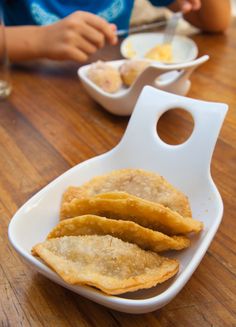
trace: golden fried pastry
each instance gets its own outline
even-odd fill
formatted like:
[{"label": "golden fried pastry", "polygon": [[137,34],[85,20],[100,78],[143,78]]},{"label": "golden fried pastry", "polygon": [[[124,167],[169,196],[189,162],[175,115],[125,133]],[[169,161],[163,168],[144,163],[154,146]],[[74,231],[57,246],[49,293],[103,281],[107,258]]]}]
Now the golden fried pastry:
[{"label": "golden fried pastry", "polygon": [[141,248],[145,250],[150,250],[155,252],[159,252],[169,250],[180,250],[190,246],[190,240],[184,236],[176,236],[170,237],[164,234],[141,226],[131,221],[107,219],[108,218],[92,215],[85,215],[61,221],[48,235],[48,239],[66,236],[93,235],[110,235],[127,242],[137,244]]},{"label": "golden fried pastry", "polygon": [[169,63],[173,62],[172,45],[170,44],[160,44],[149,50],[145,56],[145,58],[157,61]]},{"label": "golden fried pastry", "polygon": [[32,253],[44,260],[46,264],[59,274],[64,280],[70,284],[89,285],[97,288],[108,294],[118,294],[152,287],[167,280],[173,276],[178,272],[179,265],[178,260],[162,257],[153,252],[140,249],[137,245],[128,243],[108,235],[104,236],[93,235],[91,236],[65,236],[48,240],[33,247]]},{"label": "golden fried pastry", "polygon": [[120,72],[121,78],[123,82],[126,86],[131,86],[137,78],[150,64],[150,62],[142,60],[127,60],[122,64],[120,68]]},{"label": "golden fried pastry", "polygon": [[175,211],[172,210],[158,203],[151,202],[126,193],[124,193],[124,198],[115,195],[112,199],[111,192],[108,197],[104,197],[104,195],[98,195],[89,198],[73,199],[70,203],[66,203],[62,206],[61,215],[62,219],[74,217],[87,214],[92,214],[106,217],[114,219],[133,221],[138,224],[145,227],[162,232],[168,235],[183,234],[194,232],[199,232],[202,230],[203,226],[202,222],[196,220],[191,218],[183,217]]},{"label": "golden fried pastry", "polygon": [[110,65],[101,61],[99,61],[91,65],[90,69],[88,70],[87,75],[89,79],[103,90],[108,93],[112,93],[116,92],[121,88],[122,84],[121,78],[118,70]]},{"label": "golden fried pastry", "polygon": [[69,187],[64,193],[62,201],[62,207],[65,202],[69,202],[75,198],[81,199],[82,198],[88,198],[101,193],[120,191],[128,193],[147,200],[161,204],[177,212],[184,217],[192,217],[190,206],[187,197],[164,179],[163,177],[155,173],[146,171],[139,169],[122,169],[120,170],[116,170],[104,175],[96,177],[79,187]]}]

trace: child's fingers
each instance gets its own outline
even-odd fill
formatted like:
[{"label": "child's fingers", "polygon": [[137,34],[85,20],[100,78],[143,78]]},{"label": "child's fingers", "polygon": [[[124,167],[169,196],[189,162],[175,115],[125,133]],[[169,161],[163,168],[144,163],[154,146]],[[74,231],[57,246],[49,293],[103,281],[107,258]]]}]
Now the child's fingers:
[{"label": "child's fingers", "polygon": [[97,48],[101,48],[104,46],[105,42],[105,38],[103,34],[102,33],[91,26],[87,24],[84,24],[83,30],[80,31],[80,34],[86,39],[94,44]]},{"label": "child's fingers", "polygon": [[117,26],[114,24],[109,24],[112,30],[115,32],[117,31]]},{"label": "child's fingers", "polygon": [[199,0],[191,0],[192,4],[192,9],[195,10],[199,10],[201,6],[201,1]]},{"label": "child's fingers", "polygon": [[201,5],[201,1],[199,0],[179,0],[179,2],[181,9],[184,12],[182,13],[187,13],[193,10],[197,10],[200,9]]},{"label": "child's fingers", "polygon": [[94,53],[98,50],[98,47],[96,46],[92,43],[88,41],[84,38],[81,36],[79,36],[77,41],[76,42],[76,47],[81,50],[85,53],[89,55],[93,54]]},{"label": "child's fingers", "polygon": [[66,50],[66,55],[64,59],[67,60],[71,60],[79,62],[86,62],[88,59],[88,55],[79,49],[75,47],[68,47],[67,52]]},{"label": "child's fingers", "polygon": [[112,29],[115,34],[115,36],[112,41],[111,44],[113,45],[117,44],[118,40],[118,38],[116,34],[117,28],[118,27],[114,24],[110,24],[111,29]]},{"label": "child's fingers", "polygon": [[104,34],[104,35],[111,44],[112,44],[116,43],[117,39],[117,37],[114,30],[114,23],[112,28],[110,24],[100,17],[95,15],[90,14],[88,13],[85,18],[86,22],[90,25]]},{"label": "child's fingers", "polygon": [[182,1],[181,5],[181,9],[183,13],[187,13],[192,10],[192,6],[190,2],[186,1]]}]

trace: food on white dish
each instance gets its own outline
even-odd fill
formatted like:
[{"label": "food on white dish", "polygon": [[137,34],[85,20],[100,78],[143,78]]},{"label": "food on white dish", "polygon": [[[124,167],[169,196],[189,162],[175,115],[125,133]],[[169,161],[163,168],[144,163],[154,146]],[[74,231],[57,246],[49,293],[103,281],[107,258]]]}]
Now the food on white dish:
[{"label": "food on white dish", "polygon": [[161,204],[149,201],[143,199],[124,192],[113,192],[96,195],[88,198],[74,199],[69,203],[65,203],[62,207],[61,214],[61,218],[65,219],[87,214],[102,215],[109,218],[129,221],[133,221],[138,224],[147,228],[165,233],[168,235],[184,234],[194,232],[198,233],[202,230],[203,224],[197,220],[193,219],[190,217],[184,217],[172,210],[166,207]]},{"label": "food on white dish", "polygon": [[149,66],[150,66],[150,62],[149,61],[141,60],[127,60],[121,65],[119,70],[120,72],[121,78],[123,82],[126,86],[131,86],[135,81],[140,74]]},{"label": "food on white dish", "polygon": [[178,213],[184,217],[191,217],[192,215],[190,205],[187,197],[180,191],[172,185],[163,177],[156,173],[139,169],[121,169],[119,170],[115,170],[104,175],[95,177],[86,183],[80,186],[71,186],[63,193],[62,206],[67,202],[71,202],[74,198],[82,199],[80,198],[88,198],[98,194],[118,191],[119,192],[125,192],[152,202],[155,202],[163,205]]},{"label": "food on white dish", "polygon": [[168,43],[164,44],[161,44],[157,45],[150,50],[145,54],[145,58],[161,62],[169,63],[173,62],[173,52],[172,45]]},{"label": "food on white dish", "polygon": [[132,221],[116,220],[94,215],[87,214],[85,215],[79,216],[61,221],[48,235],[47,239],[55,238],[65,236],[95,235],[110,235],[119,238],[124,241],[138,245],[141,249],[150,250],[156,252],[160,252],[170,250],[180,250],[186,248],[190,245],[190,241],[188,237],[180,235],[181,236],[169,236],[157,231],[154,231],[148,228],[145,228],[137,224]]},{"label": "food on white dish", "polygon": [[118,91],[121,87],[122,86],[122,82],[118,69],[115,68],[107,63],[100,61],[97,62],[92,64],[87,73],[88,78],[94,83],[106,92],[110,93],[114,93]]},{"label": "food on white dish", "polygon": [[131,41],[127,41],[126,45],[125,46],[126,57],[130,59],[134,58],[137,54],[135,50],[134,49],[133,45]]},{"label": "food on white dish", "polygon": [[156,253],[171,250],[182,250],[190,246],[190,240],[186,234],[194,232],[198,234],[203,228],[203,223],[192,218],[190,206],[187,197],[158,174],[139,169],[122,169],[112,171],[105,175],[96,177],[78,187],[69,187],[62,196],[61,211],[61,221],[49,233],[46,241],[35,245],[32,249],[32,254],[39,257],[61,277],[65,282],[75,285],[86,285],[95,287],[107,294],[113,295],[150,288],[173,277],[179,271],[179,261],[160,256]]},{"label": "food on white dish", "polygon": [[67,236],[51,239],[36,245],[32,250],[33,254],[38,256],[45,261],[47,265],[57,272],[61,276],[63,280],[70,284],[90,285],[99,289],[108,294],[118,294],[152,287],[167,280],[176,274],[179,268],[178,260],[165,258],[160,256],[156,253],[140,249],[137,245],[128,243],[108,235],[102,236],[94,235],[88,236]]}]

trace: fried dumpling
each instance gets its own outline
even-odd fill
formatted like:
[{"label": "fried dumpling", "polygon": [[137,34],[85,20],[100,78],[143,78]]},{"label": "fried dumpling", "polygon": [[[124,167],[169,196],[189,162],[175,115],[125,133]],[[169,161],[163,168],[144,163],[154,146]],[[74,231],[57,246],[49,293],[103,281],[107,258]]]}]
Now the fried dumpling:
[{"label": "fried dumpling", "polygon": [[62,207],[61,215],[64,219],[86,214],[92,214],[106,217],[114,219],[118,219],[132,221],[142,226],[165,233],[168,235],[183,234],[194,232],[199,232],[202,230],[203,226],[202,222],[186,217],[185,218],[176,212],[158,203],[151,202],[123,192],[110,192],[112,193],[99,194],[93,197],[88,198],[76,199],[76,198],[69,203],[65,203]]},{"label": "fried dumpling", "polygon": [[110,235],[118,238],[124,241],[136,244],[143,249],[158,252],[169,250],[180,250],[190,246],[190,240],[184,236],[175,236],[171,237],[164,234],[141,226],[131,221],[108,219],[107,218],[94,215],[84,215],[73,218],[64,220],[52,229],[48,236],[48,239],[66,236],[93,235]]},{"label": "fried dumpling", "polygon": [[69,202],[75,198],[87,198],[103,193],[119,191],[128,193],[152,202],[159,203],[177,212],[184,217],[190,217],[192,216],[189,202],[187,197],[180,191],[173,186],[162,177],[156,173],[138,169],[123,169],[110,172],[108,174],[96,177],[79,187],[69,187],[64,193],[62,201],[62,207],[65,202]]},{"label": "fried dumpling", "polygon": [[100,61],[97,62],[92,64],[90,68],[87,73],[88,78],[99,87],[106,92],[111,93],[117,92],[121,87],[122,83],[120,75],[118,69],[117,69],[110,65],[104,62]]},{"label": "fried dumpling", "polygon": [[120,75],[123,82],[126,86],[131,86],[135,81],[140,74],[149,66],[150,66],[150,62],[142,60],[128,60],[123,63],[120,68]]},{"label": "fried dumpling", "polygon": [[137,245],[128,243],[108,235],[102,236],[93,235],[91,236],[67,236],[48,240],[35,246],[32,250],[33,254],[38,256],[45,261],[45,263],[60,275],[64,281],[70,284],[89,285],[97,288],[108,294],[120,294],[141,289],[149,288],[165,281],[173,276],[178,272],[179,265],[178,260],[162,257],[153,252],[140,249]]}]

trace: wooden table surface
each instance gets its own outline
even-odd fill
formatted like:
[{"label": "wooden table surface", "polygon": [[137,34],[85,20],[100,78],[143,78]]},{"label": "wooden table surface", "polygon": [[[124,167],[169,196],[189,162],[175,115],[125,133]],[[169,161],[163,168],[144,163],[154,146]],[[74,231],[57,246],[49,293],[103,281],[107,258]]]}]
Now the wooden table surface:
[{"label": "wooden table surface", "polygon": [[[225,207],[223,221],[206,255],[190,280],[174,300],[163,308],[152,313],[140,315],[131,315],[112,311],[71,292],[50,281],[25,264],[13,249],[8,241],[7,230],[11,217],[24,202],[55,178],[71,167],[89,158],[107,151],[118,143],[127,125],[128,119],[114,116],[106,112],[86,94],[76,76],[77,64],[38,62],[12,67],[12,76],[13,92],[7,101],[0,103],[0,233],[0,326],[38,326],[141,326],[189,326],[193,327],[224,326],[236,326],[236,244],[235,239],[236,221],[235,217],[236,207],[236,87],[236,25],[235,21],[225,35],[195,35],[194,39],[198,45],[201,54],[209,54],[211,59],[197,70],[192,77],[192,86],[188,96],[204,100],[224,102],[229,105],[229,110],[215,150],[212,162],[212,174],[223,198]],[[160,130],[167,141],[176,142],[178,132],[181,137],[191,126],[189,119],[177,113],[167,115],[161,122]],[[120,58],[118,47],[108,49],[100,54],[101,58],[108,59]],[[178,118],[179,126],[175,134],[170,131],[170,127]]]}]

